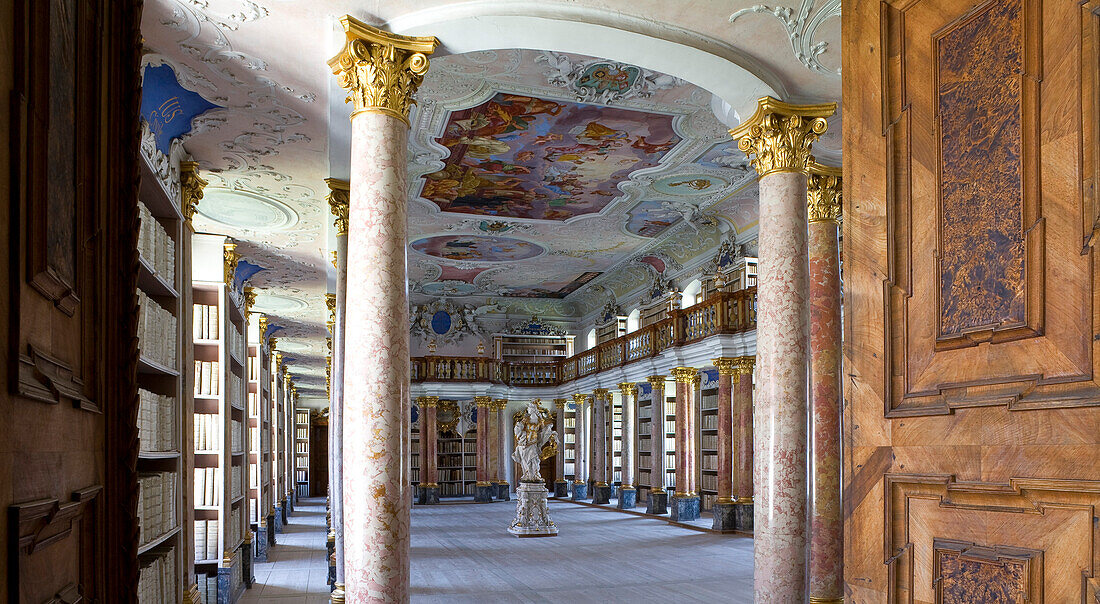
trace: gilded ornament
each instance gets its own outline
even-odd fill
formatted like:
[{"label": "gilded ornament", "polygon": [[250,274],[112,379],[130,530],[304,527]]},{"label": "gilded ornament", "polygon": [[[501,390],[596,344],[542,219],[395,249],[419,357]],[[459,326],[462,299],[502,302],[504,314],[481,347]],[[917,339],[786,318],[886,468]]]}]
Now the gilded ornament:
[{"label": "gilded ornament", "polygon": [[572,395],[573,401],[575,405],[579,409],[586,402],[587,396],[583,394],[577,393]]},{"label": "gilded ornament", "polygon": [[491,397],[487,396],[474,396],[473,400],[475,405],[480,408],[488,408],[492,401]]},{"label": "gilded ornament", "polygon": [[417,398],[417,402],[420,407],[425,408],[435,407],[439,402],[439,396],[422,396]]},{"label": "gilded ornament", "polygon": [[334,325],[336,320],[336,305],[337,299],[336,294],[332,293],[325,293],[326,301],[326,305],[329,312],[329,322]]},{"label": "gilded ornament", "polygon": [[738,143],[738,148],[750,157],[750,162],[760,177],[773,173],[787,172],[804,173],[813,162],[812,145],[827,129],[826,118],[835,113],[836,103],[808,105],[797,105],[789,104],[769,96],[758,99],[755,114],[729,133]]},{"label": "gilded ornament", "polygon": [[665,388],[666,376],[662,375],[654,375],[648,377],[646,381],[650,383],[653,393],[655,394],[659,392],[663,393]]},{"label": "gilded ornament", "polygon": [[241,256],[236,250],[237,244],[230,242],[223,243],[224,277],[224,283],[232,287],[233,285],[236,269]]},{"label": "gilded ornament", "polygon": [[265,314],[260,313],[257,322],[261,339],[266,332],[268,324],[268,320]]},{"label": "gilded ornament", "polygon": [[593,398],[597,401],[602,401],[611,402],[611,394],[608,389],[600,388],[596,388],[593,392]]},{"label": "gilded ornament", "polygon": [[635,383],[631,382],[623,382],[618,384],[622,397],[625,399],[634,394],[636,390]]},{"label": "gilded ornament", "polygon": [[830,221],[838,224],[841,218],[842,196],[842,180],[840,168],[827,166],[814,162],[810,165],[807,186],[807,199],[808,219],[809,223]]},{"label": "gilded ornament", "polygon": [[739,365],[736,358],[717,358],[712,359],[712,363],[718,371],[720,375],[728,375],[732,376],[737,374]]},{"label": "gilded ornament", "polygon": [[256,300],[256,293],[254,287],[250,286],[246,286],[244,289],[243,295],[245,315],[247,317],[249,315],[250,309]]},{"label": "gilded ornament", "polygon": [[568,402],[568,399],[561,398],[557,398],[553,401],[556,408],[560,410],[564,410]]},{"label": "gilded ornament", "polygon": [[697,369],[689,367],[676,367],[670,371],[678,383],[693,383],[698,374]]},{"label": "gilded ornament", "polygon": [[[267,340],[269,350],[274,351],[277,345],[277,338],[274,336],[270,336]],[[281,353],[275,353],[278,359],[277,363],[281,361]]]},{"label": "gilded ornament", "polygon": [[[331,213],[335,216],[334,223],[338,236],[344,236],[348,235],[349,219],[350,195],[350,184],[346,181],[332,178],[328,178],[324,180],[328,186],[330,191],[327,197]],[[335,252],[333,252],[334,256],[333,260],[334,266],[336,262]]]},{"label": "gilded ornament", "polygon": [[385,32],[346,15],[339,20],[346,34],[345,46],[328,63],[342,88],[349,92],[344,102],[352,102],[354,106],[352,117],[361,112],[383,113],[399,119],[408,124],[408,117],[411,106],[415,101],[412,97],[421,83],[429,65],[428,55],[433,53],[438,43],[437,38],[404,36]]},{"label": "gilded ornament", "polygon": [[754,368],[756,359],[755,356],[745,356],[737,358],[738,363],[741,374],[745,374],[752,375]]},{"label": "gilded ornament", "polygon": [[190,222],[197,209],[197,205],[203,197],[203,190],[208,183],[198,175],[198,163],[194,161],[181,161],[180,166],[181,209],[186,222]]}]

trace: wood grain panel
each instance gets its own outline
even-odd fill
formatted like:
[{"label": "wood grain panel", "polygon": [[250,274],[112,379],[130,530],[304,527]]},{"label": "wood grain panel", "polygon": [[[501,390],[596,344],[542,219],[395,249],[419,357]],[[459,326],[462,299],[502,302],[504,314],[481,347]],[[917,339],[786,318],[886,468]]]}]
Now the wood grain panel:
[{"label": "wood grain panel", "polygon": [[937,604],[1041,604],[1043,600],[1042,589],[1042,550],[999,546],[989,547],[967,542],[936,539],[933,544],[934,565],[933,584],[935,588]]}]

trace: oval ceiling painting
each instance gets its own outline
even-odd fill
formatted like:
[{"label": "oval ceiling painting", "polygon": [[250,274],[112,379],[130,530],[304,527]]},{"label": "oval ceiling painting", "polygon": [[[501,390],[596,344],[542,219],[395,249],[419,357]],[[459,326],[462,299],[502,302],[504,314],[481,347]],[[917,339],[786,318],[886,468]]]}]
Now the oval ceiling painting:
[{"label": "oval ceiling painting", "polygon": [[441,310],[432,315],[431,325],[434,332],[439,335],[443,335],[449,332],[451,327],[452,321],[450,314],[445,311]]},{"label": "oval ceiling painting", "polygon": [[505,237],[462,235],[444,235],[423,238],[412,242],[411,246],[415,250],[428,255],[458,261],[495,262],[522,260],[538,256],[545,252],[544,248],[534,243],[517,239]]}]

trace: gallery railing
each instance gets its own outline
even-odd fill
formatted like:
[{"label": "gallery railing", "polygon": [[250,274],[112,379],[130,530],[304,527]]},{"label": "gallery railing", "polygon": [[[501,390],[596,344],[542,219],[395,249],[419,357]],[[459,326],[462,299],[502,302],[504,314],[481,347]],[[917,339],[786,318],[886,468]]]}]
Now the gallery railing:
[{"label": "gallery railing", "polygon": [[657,355],[670,348],[691,344],[714,335],[746,332],[756,328],[756,287],[729,293],[722,293],[686,309],[670,311],[669,317],[561,361],[545,363],[510,363],[482,357],[451,357],[435,356],[415,357],[411,359],[411,381],[493,382],[514,386],[557,386],[590,375]]}]

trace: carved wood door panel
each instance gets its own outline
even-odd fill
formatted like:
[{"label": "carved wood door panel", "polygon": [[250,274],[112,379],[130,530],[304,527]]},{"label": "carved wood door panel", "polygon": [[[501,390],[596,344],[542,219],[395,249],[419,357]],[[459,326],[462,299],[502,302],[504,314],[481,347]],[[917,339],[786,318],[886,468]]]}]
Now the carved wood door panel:
[{"label": "carved wood door panel", "polygon": [[844,3],[845,273],[845,436],[846,584],[851,602],[1093,601],[1100,561],[1093,507],[1100,502],[1100,377],[1100,279],[1094,249],[1100,229],[1100,200],[1097,195],[1100,104],[1100,2],[1067,0],[889,0]]}]

